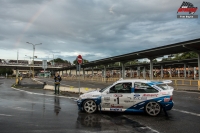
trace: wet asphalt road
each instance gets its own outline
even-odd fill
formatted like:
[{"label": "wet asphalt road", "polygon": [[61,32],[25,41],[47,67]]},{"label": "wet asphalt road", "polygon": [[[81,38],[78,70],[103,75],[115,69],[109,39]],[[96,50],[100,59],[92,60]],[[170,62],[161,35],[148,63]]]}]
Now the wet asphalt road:
[{"label": "wet asphalt road", "polygon": [[[138,114],[139,113],[102,113],[98,112],[94,114],[88,114],[78,111],[76,103],[73,99],[69,98],[70,97],[56,96],[52,95],[54,91],[49,91],[38,89],[23,89],[23,91],[15,90],[10,87],[15,81],[11,79],[0,79],[0,133],[13,133],[17,132],[22,133],[85,133],[89,132],[122,133],[131,133],[129,132],[138,133],[157,133],[155,132],[164,133],[199,133],[200,129],[200,93],[183,92],[179,92],[175,91],[173,97],[175,104],[174,109],[168,112],[168,118],[162,113],[156,117],[152,117],[142,113]],[[66,85],[70,84],[70,81],[66,81]],[[99,87],[103,87],[104,86],[98,83]],[[34,92],[36,93],[29,93],[25,91]],[[85,83],[85,85],[92,83]]]}]

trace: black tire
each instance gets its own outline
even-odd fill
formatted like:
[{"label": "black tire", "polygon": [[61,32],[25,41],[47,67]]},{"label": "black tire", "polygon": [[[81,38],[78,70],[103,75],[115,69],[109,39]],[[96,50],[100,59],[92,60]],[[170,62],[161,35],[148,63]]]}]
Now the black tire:
[{"label": "black tire", "polygon": [[160,104],[154,101],[150,101],[152,102],[148,102],[145,106],[145,111],[148,115],[152,116],[156,116],[159,115],[162,109]]},{"label": "black tire", "polygon": [[90,114],[96,112],[97,108],[97,106],[94,100],[87,100],[85,101],[84,101],[83,105],[84,111]]}]

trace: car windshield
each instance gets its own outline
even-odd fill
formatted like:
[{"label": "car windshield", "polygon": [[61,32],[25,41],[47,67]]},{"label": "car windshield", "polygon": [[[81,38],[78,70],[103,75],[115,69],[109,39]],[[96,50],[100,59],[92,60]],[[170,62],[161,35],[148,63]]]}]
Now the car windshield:
[{"label": "car windshield", "polygon": [[112,85],[109,86],[105,88],[100,89],[99,92],[103,92],[104,91]]},{"label": "car windshield", "polygon": [[164,90],[168,90],[169,88],[170,87],[166,84],[158,84],[155,86],[157,86]]}]

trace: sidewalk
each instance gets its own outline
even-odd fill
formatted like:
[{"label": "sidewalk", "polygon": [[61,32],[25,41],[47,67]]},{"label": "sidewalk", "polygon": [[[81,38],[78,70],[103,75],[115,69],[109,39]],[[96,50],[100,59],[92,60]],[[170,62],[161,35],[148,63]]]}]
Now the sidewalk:
[{"label": "sidewalk", "polygon": [[[74,97],[79,97],[79,94],[78,93],[74,93],[72,90],[71,92],[63,91],[61,90],[62,86],[60,88],[60,95],[55,95],[54,92],[54,86],[45,85],[40,82],[38,82],[32,79],[28,78],[24,78],[21,82],[19,86],[18,84],[16,87],[16,89],[24,90],[22,91],[28,91],[34,93],[44,94],[51,95],[59,96]],[[83,93],[82,91],[81,94]]]}]

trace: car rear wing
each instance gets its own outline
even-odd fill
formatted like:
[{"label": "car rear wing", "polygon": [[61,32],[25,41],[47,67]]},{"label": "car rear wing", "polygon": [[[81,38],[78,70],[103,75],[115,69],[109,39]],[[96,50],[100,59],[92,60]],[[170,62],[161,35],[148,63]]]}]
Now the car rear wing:
[{"label": "car rear wing", "polygon": [[165,83],[163,84],[169,84],[173,82],[170,80],[165,80],[161,82]]}]

